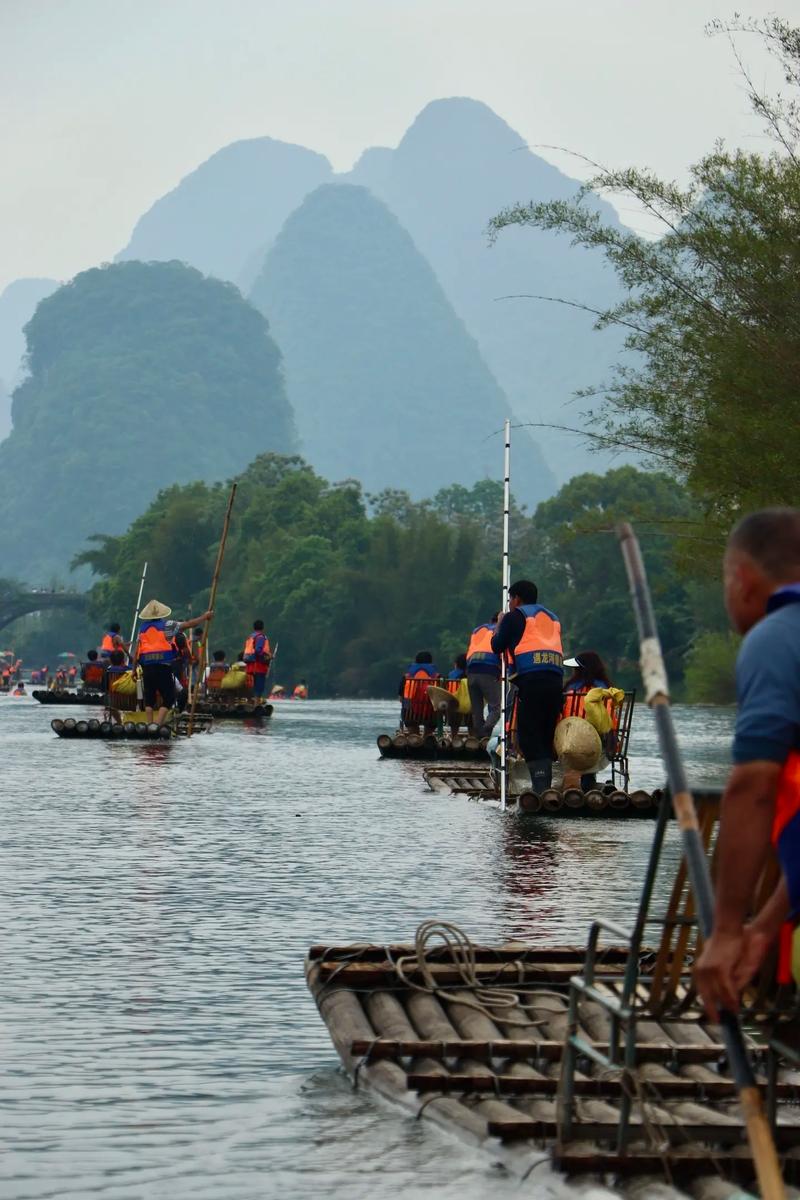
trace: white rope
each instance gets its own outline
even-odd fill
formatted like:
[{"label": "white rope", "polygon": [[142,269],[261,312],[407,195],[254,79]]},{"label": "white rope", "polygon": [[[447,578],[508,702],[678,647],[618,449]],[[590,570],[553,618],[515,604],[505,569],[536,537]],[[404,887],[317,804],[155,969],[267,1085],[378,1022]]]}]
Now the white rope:
[{"label": "white rope", "polygon": [[[519,1008],[525,1011],[541,1007],[537,1001],[544,996],[553,997],[561,1001],[559,1007],[545,1010],[559,1016],[564,1012],[563,997],[558,993],[541,989],[514,989],[486,986],[481,983],[477,971],[477,962],[474,944],[459,927],[449,922],[430,920],[419,925],[415,935],[414,953],[393,961],[387,947],[387,955],[403,985],[412,990],[429,993],[448,1001],[474,1009],[500,1025],[522,1028],[546,1024],[549,1018],[529,1017],[522,1019],[513,1014],[503,1015],[503,1010]],[[427,956],[429,945],[434,939],[442,942],[448,950],[451,964],[459,973],[464,987],[472,993],[471,997],[454,997],[451,991],[438,985]],[[521,959],[503,965],[516,967],[520,980],[524,979],[525,964]],[[418,983],[408,977],[408,971],[419,971],[424,982]],[[536,996],[537,1004],[526,1004],[522,998],[529,993]]]}]

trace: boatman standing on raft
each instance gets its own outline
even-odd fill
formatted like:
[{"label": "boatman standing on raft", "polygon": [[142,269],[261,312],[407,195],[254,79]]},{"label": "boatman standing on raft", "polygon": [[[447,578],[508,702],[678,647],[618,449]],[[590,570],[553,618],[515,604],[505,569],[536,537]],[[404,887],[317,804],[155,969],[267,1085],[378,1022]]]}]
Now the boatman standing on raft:
[{"label": "boatman standing on raft", "polygon": [[[791,982],[792,937],[800,919],[800,509],[776,508],[756,512],[744,518],[731,532],[724,560],[725,605],[734,628],[744,636],[737,660],[736,675],[738,710],[733,747],[733,765],[722,800],[716,860],[716,890],[713,934],[705,944],[695,969],[696,986],[712,1018],[716,1019],[721,1008],[737,1012],[741,993],[777,939],[779,943],[778,982]],[[780,884],[760,912],[752,914],[752,902],[757,885],[773,845],[782,869]]]},{"label": "boatman standing on raft", "polygon": [[269,641],[264,631],[264,620],[258,619],[253,622],[253,631],[246,641],[244,652],[244,658],[248,674],[252,679],[254,695],[258,697],[264,697],[271,660],[271,649]]},{"label": "boatman standing on raft", "polygon": [[170,709],[174,706],[176,694],[174,664],[178,656],[175,641],[177,634],[188,628],[198,626],[211,618],[214,612],[210,610],[196,618],[182,622],[169,620],[172,610],[156,600],[151,600],[139,613],[140,625],[136,648],[135,657],[142,669],[143,691],[148,724],[153,721],[153,711],[158,705],[157,724],[164,725]]},{"label": "boatman standing on raft", "polygon": [[562,708],[563,656],[560,621],[555,614],[538,603],[538,590],[536,584],[526,579],[512,584],[509,589],[509,612],[503,616],[491,641],[491,649],[497,654],[508,653],[511,659],[510,673],[518,691],[517,734],[520,747],[530,774],[533,791],[540,793],[552,785],[553,739]]}]

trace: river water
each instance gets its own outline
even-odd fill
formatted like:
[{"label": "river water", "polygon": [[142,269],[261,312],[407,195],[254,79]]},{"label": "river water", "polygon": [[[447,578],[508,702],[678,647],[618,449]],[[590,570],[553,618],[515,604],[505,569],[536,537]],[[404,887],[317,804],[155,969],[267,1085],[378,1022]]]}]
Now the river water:
[{"label": "river water", "polygon": [[[525,938],[540,943],[584,943],[589,921],[600,912],[621,920],[633,911],[653,826],[647,821],[559,821],[502,814],[489,804],[427,793],[419,764],[378,760],[374,738],[397,722],[395,703],[323,701],[277,705],[274,718],[262,727],[218,724],[214,733],[166,745],[59,742],[48,728],[54,712],[27,699],[1,697],[0,706],[3,865],[0,874],[0,916],[5,950],[0,983],[1,1054],[0,1196],[5,1200],[97,1197],[101,1200],[253,1200],[264,1197],[484,1197],[576,1195],[545,1167],[520,1188],[480,1153],[350,1087],[303,981],[304,951],[315,942],[409,940],[420,921],[434,916],[456,922],[477,939]],[[676,720],[693,783],[717,784],[724,777],[733,713],[726,709],[675,708]],[[650,716],[637,710],[633,739],[633,787],[662,783]]]}]

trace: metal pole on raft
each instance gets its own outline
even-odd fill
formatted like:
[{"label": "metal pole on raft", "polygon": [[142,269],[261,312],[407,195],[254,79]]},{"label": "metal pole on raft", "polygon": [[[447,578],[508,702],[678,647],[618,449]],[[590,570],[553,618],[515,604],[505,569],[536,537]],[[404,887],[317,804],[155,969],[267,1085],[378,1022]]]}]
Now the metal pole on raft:
[{"label": "metal pole on raft", "polygon": [[136,709],[140,711],[144,709],[144,698],[142,681],[135,660],[135,641],[138,616],[141,605],[145,580],[149,562],[145,561],[143,568],[137,600],[135,608],[129,644],[129,659],[136,678]]},{"label": "metal pole on raft", "polygon": [[[650,592],[638,541],[631,524],[622,522],[616,528],[626,568],[640,642],[640,666],[648,705],[653,711],[660,748],[666,771],[675,819],[680,830],[683,853],[696,908],[700,933],[706,939],[712,933],[714,918],[714,896],[708,862],[699,829],[697,813],[679,747],[670,707],[669,685]],[[736,1014],[722,1010],[720,1014],[720,1027],[730,1069],[738,1089],[751,1152],[763,1200],[784,1200],[785,1193],[778,1156],[739,1020]]]},{"label": "metal pole on raft", "polygon": [[[501,613],[506,611],[508,603],[508,589],[510,584],[509,535],[510,500],[510,420],[506,419],[504,427],[504,474],[503,497],[503,532]],[[507,685],[507,659],[504,653],[501,659],[501,722],[500,755],[501,774],[500,781],[500,810],[505,812],[507,804]]]},{"label": "metal pole on raft", "polygon": [[[211,585],[208,608],[213,611],[215,605],[217,590],[228,534],[232,509],[237,489],[237,483],[233,481],[228,502]],[[197,699],[199,688],[195,687],[192,698],[187,735],[192,736],[196,709]],[[205,621],[202,641],[207,644],[209,627],[211,617]]]},{"label": "metal pole on raft", "polygon": [[147,561],[145,561],[141,578],[137,601],[135,608],[129,644],[131,648],[131,655],[138,621],[138,616],[141,605],[143,591],[148,565]]}]

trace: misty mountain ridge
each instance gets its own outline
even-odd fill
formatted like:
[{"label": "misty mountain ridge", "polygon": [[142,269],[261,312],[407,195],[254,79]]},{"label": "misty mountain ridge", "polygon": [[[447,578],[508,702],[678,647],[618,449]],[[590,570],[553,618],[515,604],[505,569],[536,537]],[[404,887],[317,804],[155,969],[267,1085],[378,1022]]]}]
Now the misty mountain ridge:
[{"label": "misty mountain ridge", "polygon": [[[304,454],[319,472],[331,479],[357,478],[370,493],[390,487],[408,490],[415,499],[423,498],[456,481],[468,486],[485,477],[497,478],[501,453],[499,440],[487,440],[508,414],[508,402],[482,358],[478,346],[453,309],[433,271],[395,215],[367,189],[337,182],[316,189],[289,218],[268,254],[251,296],[268,318],[283,355],[288,396],[294,410]],[[517,438],[515,456],[520,467],[515,492],[521,501],[533,504],[554,491],[552,475],[531,439],[523,432]]]},{"label": "misty mountain ridge", "polygon": [[38,303],[52,293],[60,285],[55,280],[43,278],[21,278],[10,283],[0,295],[0,441],[7,436],[11,428],[11,395],[25,374],[23,360],[26,348],[23,328],[32,317]]}]

